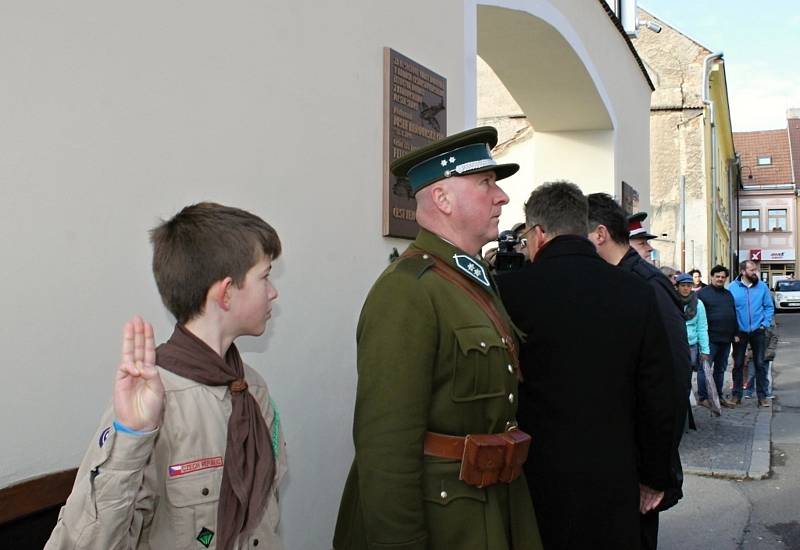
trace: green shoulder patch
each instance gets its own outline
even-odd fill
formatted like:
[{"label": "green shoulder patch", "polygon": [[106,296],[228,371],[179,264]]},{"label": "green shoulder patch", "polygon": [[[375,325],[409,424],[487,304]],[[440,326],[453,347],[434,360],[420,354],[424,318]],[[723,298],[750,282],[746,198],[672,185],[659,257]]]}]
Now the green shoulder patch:
[{"label": "green shoulder patch", "polygon": [[205,548],[209,547],[212,541],[214,536],[214,532],[204,527],[203,527],[200,532],[196,538],[196,540],[200,542]]}]

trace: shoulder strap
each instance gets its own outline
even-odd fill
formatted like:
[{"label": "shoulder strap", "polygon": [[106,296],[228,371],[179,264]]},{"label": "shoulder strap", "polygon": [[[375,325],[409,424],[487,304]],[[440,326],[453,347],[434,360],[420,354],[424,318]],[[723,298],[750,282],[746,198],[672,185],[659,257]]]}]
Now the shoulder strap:
[{"label": "shoulder strap", "polygon": [[[443,278],[461,289],[472,299],[477,303],[492,322],[504,341],[510,353],[516,372],[520,375],[518,350],[516,340],[508,324],[487,293],[478,289],[447,263],[432,254],[427,254],[428,258],[433,261],[433,270]],[[422,255],[422,252],[407,249],[402,256],[407,257]]]}]

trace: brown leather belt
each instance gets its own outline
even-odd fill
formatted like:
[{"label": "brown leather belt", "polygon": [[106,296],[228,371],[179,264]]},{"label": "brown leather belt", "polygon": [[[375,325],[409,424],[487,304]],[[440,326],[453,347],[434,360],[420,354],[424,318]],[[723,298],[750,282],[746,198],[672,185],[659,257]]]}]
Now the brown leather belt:
[{"label": "brown leather belt", "polygon": [[465,437],[447,435],[430,432],[426,432],[424,443],[424,454],[430,456],[448,459],[461,460],[463,456],[464,452]]},{"label": "brown leather belt", "polygon": [[470,485],[484,487],[500,482],[510,483],[521,475],[523,465],[527,457],[531,441],[531,437],[523,431],[514,428],[499,434],[471,434],[465,437],[426,432],[424,443],[424,455],[462,461],[458,478]]}]

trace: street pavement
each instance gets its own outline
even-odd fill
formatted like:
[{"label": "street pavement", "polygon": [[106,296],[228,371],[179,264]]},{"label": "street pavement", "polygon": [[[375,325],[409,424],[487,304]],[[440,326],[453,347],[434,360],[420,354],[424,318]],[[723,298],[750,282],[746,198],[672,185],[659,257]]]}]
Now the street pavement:
[{"label": "street pavement", "polygon": [[[738,549],[768,550],[800,549],[800,314],[786,313],[777,315],[780,342],[773,366],[773,388],[776,396],[771,410],[756,408],[756,399],[744,400],[742,406],[734,410],[722,409],[722,417],[712,417],[707,409],[694,407],[698,430],[685,435],[682,444],[682,459],[687,473],[684,484],[684,498],[672,509],[662,514],[658,545],[661,550]],[[730,385],[730,369],[726,374],[726,386]]]}]

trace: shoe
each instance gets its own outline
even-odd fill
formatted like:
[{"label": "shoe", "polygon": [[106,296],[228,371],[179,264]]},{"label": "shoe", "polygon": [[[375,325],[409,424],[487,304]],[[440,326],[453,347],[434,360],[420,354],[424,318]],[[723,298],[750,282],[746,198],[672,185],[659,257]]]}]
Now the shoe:
[{"label": "shoe", "polygon": [[758,406],[761,407],[767,408],[771,407],[771,403],[772,402],[767,399],[759,399],[758,402]]},{"label": "shoe", "polygon": [[721,407],[728,408],[736,408],[737,404],[737,403],[734,402],[729,400],[723,399],[721,399],[720,402]]},{"label": "shoe", "polygon": [[711,409],[712,407],[710,401],[707,399],[703,399],[698,402],[698,405],[706,408]]},{"label": "shoe", "polygon": [[766,396],[766,399],[771,400],[775,399],[775,395],[774,394],[770,394]]},{"label": "shoe", "polygon": [[729,403],[735,407],[741,404],[741,399],[743,399],[739,396],[733,396],[731,400],[729,400]]},{"label": "shoe", "polygon": [[749,393],[745,392],[743,397],[745,398],[743,399],[750,399],[752,398],[752,394],[751,392]]}]

